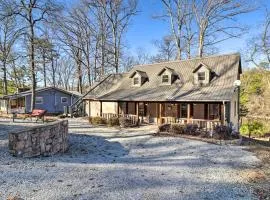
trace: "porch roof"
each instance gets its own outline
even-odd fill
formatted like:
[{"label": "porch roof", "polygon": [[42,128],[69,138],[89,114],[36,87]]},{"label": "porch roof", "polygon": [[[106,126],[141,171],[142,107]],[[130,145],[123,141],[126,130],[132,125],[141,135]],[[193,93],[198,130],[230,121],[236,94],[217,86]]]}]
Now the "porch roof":
[{"label": "porch roof", "polygon": [[[233,95],[235,87],[233,85],[234,81],[237,80],[241,71],[241,63],[239,54],[231,54],[227,55],[213,56],[180,61],[167,62],[152,64],[135,66],[130,72],[126,73],[109,75],[98,85],[86,95],[84,99],[88,99],[108,101],[177,101],[181,102],[190,101],[230,101]],[[193,83],[193,71],[202,63],[208,66],[215,75],[208,86],[198,86]],[[159,72],[166,67],[168,67],[176,72],[179,78],[172,85],[162,85],[160,82],[160,76],[158,76]],[[144,71],[148,75],[149,80],[139,87],[133,87],[132,82],[129,77],[136,70]]]}]

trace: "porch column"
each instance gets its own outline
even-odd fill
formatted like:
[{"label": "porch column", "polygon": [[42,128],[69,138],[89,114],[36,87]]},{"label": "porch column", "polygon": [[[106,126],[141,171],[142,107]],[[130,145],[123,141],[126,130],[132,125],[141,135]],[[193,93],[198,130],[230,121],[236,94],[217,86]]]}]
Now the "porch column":
[{"label": "porch column", "polygon": [[100,101],[100,115],[102,118],[102,101]]},{"label": "porch column", "polygon": [[136,111],[137,120],[139,123],[139,103],[137,102],[135,103]]},{"label": "porch column", "polygon": [[159,114],[160,120],[160,124],[162,124],[162,104],[160,102],[159,107]]},{"label": "porch column", "polygon": [[89,114],[89,118],[91,115],[91,101],[89,99],[88,101],[89,109],[88,107]]},{"label": "porch column", "polygon": [[226,109],[226,104],[223,100],[223,114],[224,112],[223,121],[224,119],[223,124],[226,125],[226,114],[227,116]]},{"label": "porch column", "polygon": [[187,123],[191,122],[190,121],[191,105],[189,102],[187,105]]},{"label": "porch column", "polygon": [[117,102],[117,115],[119,118],[119,102]]}]

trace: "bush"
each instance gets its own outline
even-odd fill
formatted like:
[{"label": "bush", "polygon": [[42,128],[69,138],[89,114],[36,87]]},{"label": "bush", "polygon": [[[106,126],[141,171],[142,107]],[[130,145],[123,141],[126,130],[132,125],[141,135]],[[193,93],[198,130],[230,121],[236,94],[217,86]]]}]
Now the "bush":
[{"label": "bush", "polygon": [[265,135],[267,131],[266,128],[262,122],[254,121],[253,122],[249,122],[242,125],[240,129],[240,133],[244,135],[248,135],[247,136],[250,134],[253,136],[261,137]]},{"label": "bush", "polygon": [[89,118],[90,123],[94,125],[106,124],[107,122],[105,118],[99,117],[93,117]]},{"label": "bush", "polygon": [[218,139],[222,139],[224,140],[231,139],[232,135],[232,128],[231,128],[227,126],[221,125],[219,125],[214,128],[213,138]]},{"label": "bush", "polygon": [[173,133],[174,134],[184,134],[184,128],[185,126],[181,124],[171,124],[169,132]]},{"label": "bush", "polygon": [[108,123],[109,126],[119,126],[119,118],[115,117],[111,118],[109,118]]},{"label": "bush", "polygon": [[119,118],[119,123],[121,127],[129,127],[133,126],[132,120],[128,118],[122,117]]},{"label": "bush", "polygon": [[186,126],[185,124],[184,130],[184,134],[194,135],[198,135],[199,134],[198,129],[198,125],[196,124],[187,124]]},{"label": "bush", "polygon": [[171,128],[171,125],[169,124],[163,124],[158,127],[158,132],[169,132]]}]

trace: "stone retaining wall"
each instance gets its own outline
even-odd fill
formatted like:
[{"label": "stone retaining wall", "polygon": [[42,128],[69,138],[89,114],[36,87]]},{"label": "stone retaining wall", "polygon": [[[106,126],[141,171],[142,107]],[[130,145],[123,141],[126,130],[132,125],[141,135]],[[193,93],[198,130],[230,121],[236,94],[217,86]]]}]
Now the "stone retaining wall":
[{"label": "stone retaining wall", "polygon": [[47,156],[66,151],[68,147],[68,123],[67,119],[62,121],[59,121],[51,123],[33,127],[18,131],[9,133],[9,150],[12,155],[19,157],[31,157],[43,155],[41,156]]}]

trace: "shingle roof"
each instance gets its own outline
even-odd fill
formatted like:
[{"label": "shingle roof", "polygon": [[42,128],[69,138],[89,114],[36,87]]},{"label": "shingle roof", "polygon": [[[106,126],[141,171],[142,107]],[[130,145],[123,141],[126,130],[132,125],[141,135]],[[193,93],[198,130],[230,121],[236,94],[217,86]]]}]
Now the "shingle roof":
[{"label": "shingle roof", "polygon": [[[130,72],[126,73],[109,75],[109,76],[85,97],[85,99],[91,99],[109,101],[183,101],[181,102],[190,101],[230,101],[232,97],[234,90],[233,82],[238,79],[239,72],[241,74],[241,62],[239,54],[231,54],[227,55],[213,56],[208,57],[185,60],[143,65],[134,66]],[[193,83],[193,70],[197,68],[202,63],[208,66],[215,75],[208,86],[198,86]],[[161,70],[167,67],[171,69],[180,77],[172,85],[162,85],[160,76],[157,76]],[[136,71],[144,71],[148,76],[149,80],[139,87],[133,87],[129,76]]]}]

